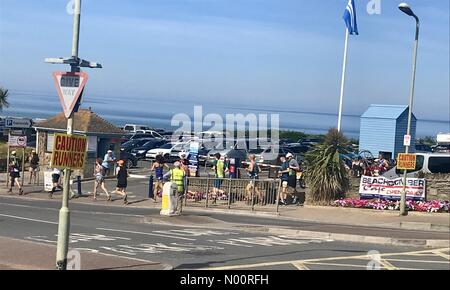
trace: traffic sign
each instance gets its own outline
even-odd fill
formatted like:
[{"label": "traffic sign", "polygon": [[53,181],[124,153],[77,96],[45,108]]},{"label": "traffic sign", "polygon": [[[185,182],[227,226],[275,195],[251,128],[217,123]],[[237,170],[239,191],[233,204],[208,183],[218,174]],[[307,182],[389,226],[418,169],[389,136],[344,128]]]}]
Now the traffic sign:
[{"label": "traffic sign", "polygon": [[27,129],[32,127],[32,121],[31,119],[17,118],[7,118],[5,122],[5,126],[6,128],[10,128]]},{"label": "traffic sign", "polygon": [[86,158],[87,146],[87,137],[83,136],[78,136],[63,134],[55,134],[51,162],[51,168],[80,170],[84,168]]},{"label": "traffic sign", "polygon": [[81,72],[77,73],[67,72],[54,72],[53,75],[58,94],[66,117],[69,118],[73,112],[75,107],[77,104],[85,86],[88,80],[88,74]]},{"label": "traffic sign", "polygon": [[397,169],[402,170],[415,170],[416,168],[416,164],[417,158],[415,154],[399,154],[398,159],[397,165]]},{"label": "traffic sign", "polygon": [[405,135],[404,138],[404,146],[411,146],[411,135]]},{"label": "traffic sign", "polygon": [[20,148],[26,148],[27,146],[27,137],[25,136],[16,136],[10,135],[8,139],[8,145],[9,147]]}]

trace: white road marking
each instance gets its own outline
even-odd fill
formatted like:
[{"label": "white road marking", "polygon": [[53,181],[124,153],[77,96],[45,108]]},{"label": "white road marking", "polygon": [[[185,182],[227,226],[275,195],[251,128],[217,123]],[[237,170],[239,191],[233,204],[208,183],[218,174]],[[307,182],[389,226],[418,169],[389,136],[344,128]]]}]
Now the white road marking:
[{"label": "white road marking", "polygon": [[58,225],[58,223],[56,222],[44,221],[44,220],[28,218],[16,216],[10,215],[0,214],[0,216],[10,218],[16,219],[29,221],[41,223],[56,225]]},{"label": "white road marking", "polygon": [[176,239],[191,241],[196,241],[196,239],[186,238],[182,237],[178,237],[160,234],[153,233],[149,233],[133,231],[122,230],[114,229],[101,228],[97,228],[97,230],[106,231],[116,232],[129,233],[143,235],[156,236],[169,238]]}]

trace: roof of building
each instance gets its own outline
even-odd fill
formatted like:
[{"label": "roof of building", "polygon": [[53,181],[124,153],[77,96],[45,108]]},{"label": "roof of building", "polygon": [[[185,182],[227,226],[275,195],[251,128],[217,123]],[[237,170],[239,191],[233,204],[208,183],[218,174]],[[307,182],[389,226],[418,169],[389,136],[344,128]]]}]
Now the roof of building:
[{"label": "roof of building", "polygon": [[408,106],[402,105],[378,105],[374,104],[376,105],[371,105],[367,111],[363,114],[361,118],[370,118],[389,119],[393,119],[395,120],[399,118],[404,112],[408,110]]},{"label": "roof of building", "polygon": [[[115,126],[98,115],[90,110],[80,109],[80,111],[74,114],[74,132],[103,135],[107,134],[120,135],[124,134],[123,130]],[[38,129],[59,131],[67,129],[67,120],[63,112],[59,114],[44,121],[36,123],[34,127]]]}]

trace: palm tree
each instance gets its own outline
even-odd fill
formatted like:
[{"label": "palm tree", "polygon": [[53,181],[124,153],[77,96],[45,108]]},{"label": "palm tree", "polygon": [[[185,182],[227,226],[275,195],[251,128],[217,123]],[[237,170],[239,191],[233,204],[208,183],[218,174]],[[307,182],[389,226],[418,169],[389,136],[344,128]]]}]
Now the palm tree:
[{"label": "palm tree", "polygon": [[336,129],[330,129],[323,144],[317,146],[311,153],[306,156],[309,165],[306,171],[306,178],[309,189],[309,193],[314,204],[318,204],[327,205],[336,200],[343,197],[349,188],[350,184],[348,172],[341,158],[341,154],[348,153],[345,148],[348,143],[347,139]]},{"label": "palm tree", "polygon": [[9,107],[9,103],[7,99],[8,99],[9,94],[8,90],[1,87],[0,88],[0,110],[1,112],[4,108],[8,108]]}]

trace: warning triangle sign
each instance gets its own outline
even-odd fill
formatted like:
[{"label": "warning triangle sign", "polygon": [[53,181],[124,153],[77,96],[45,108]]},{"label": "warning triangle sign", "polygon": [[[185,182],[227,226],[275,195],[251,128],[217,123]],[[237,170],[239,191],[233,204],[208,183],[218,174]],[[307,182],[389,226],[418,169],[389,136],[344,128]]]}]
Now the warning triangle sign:
[{"label": "warning triangle sign", "polygon": [[66,117],[68,119],[73,112],[75,107],[88,80],[88,74],[81,72],[74,73],[70,72],[54,72],[53,75],[57,91],[60,98],[61,104]]}]

